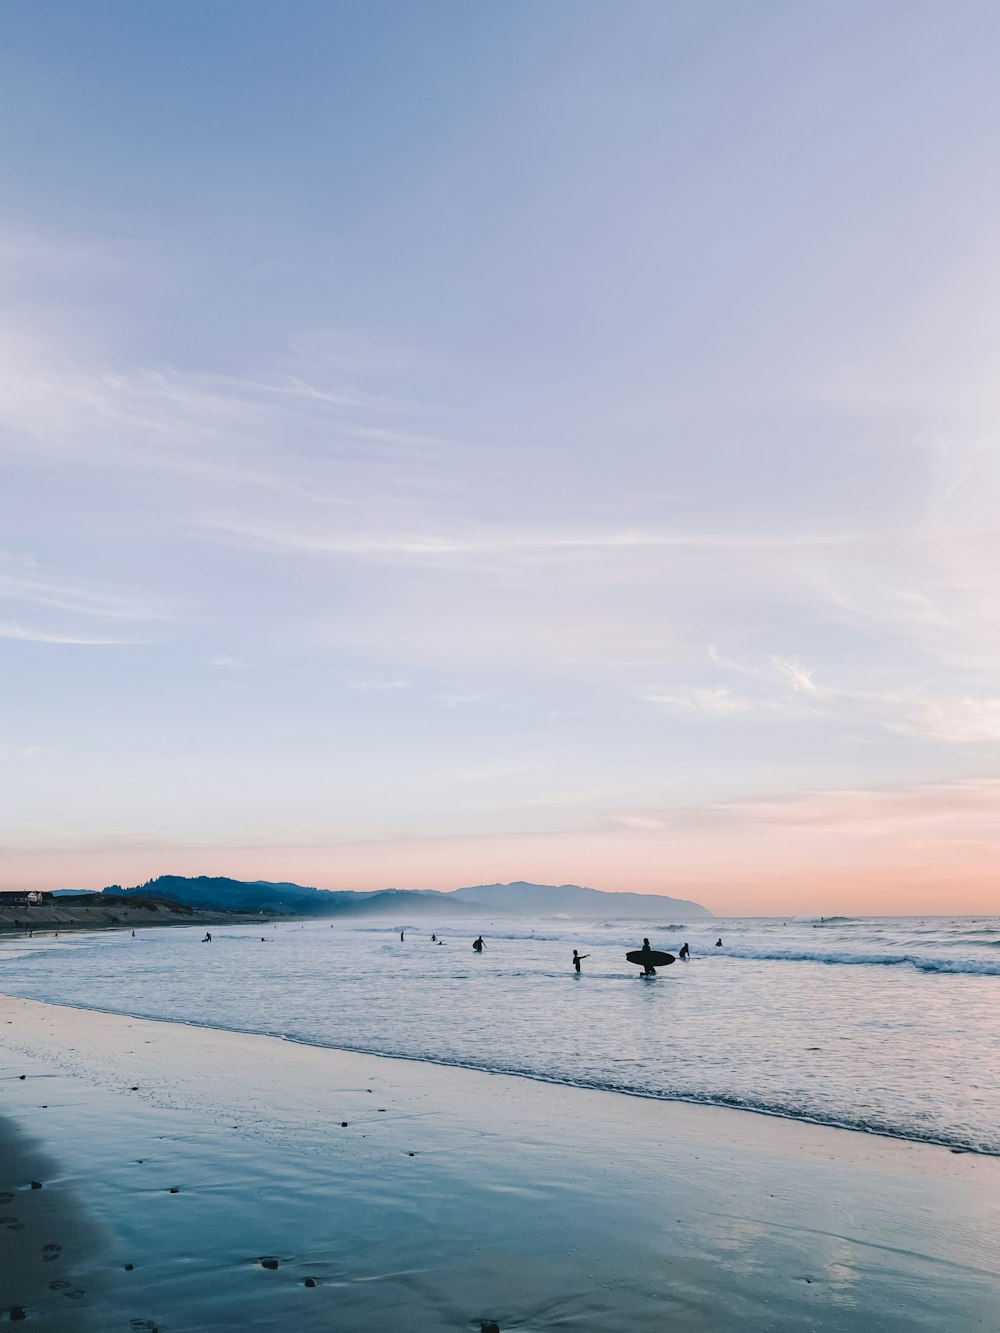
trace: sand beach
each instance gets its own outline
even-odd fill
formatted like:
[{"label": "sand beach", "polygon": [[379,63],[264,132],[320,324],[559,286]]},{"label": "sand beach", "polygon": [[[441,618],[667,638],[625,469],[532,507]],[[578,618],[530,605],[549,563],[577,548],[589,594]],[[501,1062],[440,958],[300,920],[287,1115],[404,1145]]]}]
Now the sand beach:
[{"label": "sand beach", "polygon": [[357,1329],[474,1330],[493,1320],[500,1329],[676,1330],[995,1330],[1000,1270],[1000,1160],[739,1111],[682,1105],[417,1062],[339,1052],[274,1039],[3,998],[0,1002],[2,1197],[0,1311],[20,1308],[35,1326],[53,1330]]}]

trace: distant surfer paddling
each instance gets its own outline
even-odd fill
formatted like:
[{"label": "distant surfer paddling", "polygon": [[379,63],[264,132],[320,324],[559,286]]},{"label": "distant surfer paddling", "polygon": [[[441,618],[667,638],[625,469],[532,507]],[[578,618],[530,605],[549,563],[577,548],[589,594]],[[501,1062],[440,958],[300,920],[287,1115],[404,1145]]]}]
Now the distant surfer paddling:
[{"label": "distant surfer paddling", "polygon": [[573,965],[577,974],[581,974],[581,963],[584,959],[589,957],[589,955],[579,955],[575,948],[573,951]]},{"label": "distant surfer paddling", "polygon": [[485,947],[484,941],[481,935],[473,942],[472,948],[476,953],[481,953]]}]

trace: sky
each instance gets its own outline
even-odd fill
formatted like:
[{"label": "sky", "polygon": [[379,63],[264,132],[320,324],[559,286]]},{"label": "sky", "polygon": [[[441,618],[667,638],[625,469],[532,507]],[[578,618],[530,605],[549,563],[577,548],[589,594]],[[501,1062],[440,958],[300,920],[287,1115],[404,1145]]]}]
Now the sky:
[{"label": "sky", "polygon": [[1000,901],[1000,90],[996,4],[537,0],[299,0],[5,1],[0,28],[0,888],[100,887],[170,873],[284,879],[330,888],[439,888],[518,878],[693,897],[719,913],[996,912]]}]

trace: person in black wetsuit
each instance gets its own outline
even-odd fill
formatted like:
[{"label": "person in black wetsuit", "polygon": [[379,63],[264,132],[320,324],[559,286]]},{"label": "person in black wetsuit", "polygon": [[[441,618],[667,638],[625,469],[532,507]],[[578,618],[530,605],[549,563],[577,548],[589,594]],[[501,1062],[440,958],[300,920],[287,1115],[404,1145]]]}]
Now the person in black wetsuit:
[{"label": "person in black wetsuit", "polygon": [[577,950],[573,949],[573,964],[577,974],[581,973],[581,967],[580,965],[583,959],[589,957],[589,955],[579,955]]},{"label": "person in black wetsuit", "polygon": [[640,952],[643,956],[643,976],[651,976],[655,975],[655,969],[652,965],[650,959],[653,952],[648,938],[643,938],[643,946]]},{"label": "person in black wetsuit", "polygon": [[685,960],[689,959],[689,947],[687,942],[684,943],[678,953],[678,957]]},{"label": "person in black wetsuit", "polygon": [[480,935],[473,943],[472,947],[477,953],[481,953],[485,946],[482,936]]}]

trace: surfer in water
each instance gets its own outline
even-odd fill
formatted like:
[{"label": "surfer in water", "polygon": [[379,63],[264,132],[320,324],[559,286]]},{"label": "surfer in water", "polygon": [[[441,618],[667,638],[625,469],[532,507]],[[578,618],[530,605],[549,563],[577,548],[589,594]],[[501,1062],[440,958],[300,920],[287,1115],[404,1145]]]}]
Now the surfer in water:
[{"label": "surfer in water", "polygon": [[582,960],[589,957],[589,955],[579,955],[575,948],[573,951],[573,965],[577,974],[581,974],[581,964]]},{"label": "surfer in water", "polygon": [[716,942],[715,947],[723,947],[723,943],[721,938],[718,938]]},{"label": "surfer in water", "polygon": [[655,969],[649,960],[653,952],[648,938],[644,937],[642,949],[640,953],[644,956],[643,969],[643,976],[655,976]]},{"label": "surfer in water", "polygon": [[202,942],[212,942],[212,936],[210,932],[206,932],[205,936]]},{"label": "surfer in water", "polygon": [[400,935],[400,942],[405,942],[405,935],[404,931],[401,930]]},{"label": "surfer in water", "polygon": [[472,947],[477,953],[481,953],[485,947],[485,945],[481,934],[473,943]]},{"label": "surfer in water", "polygon": [[678,957],[685,960],[689,959],[689,947],[687,942],[684,943],[678,953]]}]

